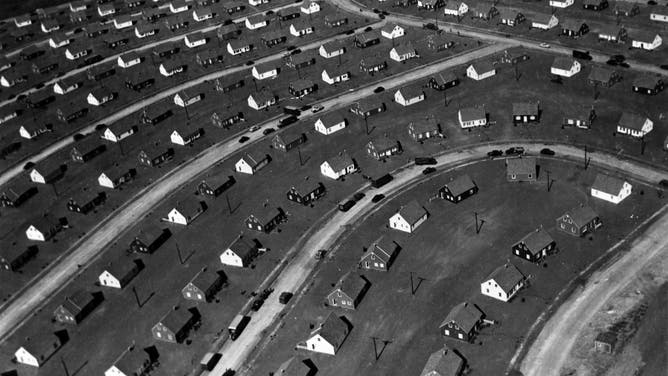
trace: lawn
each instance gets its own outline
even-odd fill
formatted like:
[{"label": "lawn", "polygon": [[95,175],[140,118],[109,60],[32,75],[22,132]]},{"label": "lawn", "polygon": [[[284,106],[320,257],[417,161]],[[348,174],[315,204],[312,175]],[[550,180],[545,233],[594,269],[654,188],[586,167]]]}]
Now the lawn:
[{"label": "lawn", "polygon": [[[446,344],[460,351],[470,363],[472,376],[496,374],[505,367],[532,322],[575,275],[646,218],[660,202],[655,195],[634,193],[630,199],[617,206],[591,198],[587,192],[598,170],[594,169],[583,170],[570,164],[549,160],[540,160],[541,171],[550,170],[556,181],[547,193],[544,173],[536,184],[512,184],[505,181],[503,161],[484,162],[436,176],[388,202],[342,239],[331,262],[324,264],[316,273],[306,292],[294,309],[286,314],[284,323],[252,369],[252,374],[265,374],[276,369],[281,362],[293,355],[307,356],[313,360],[322,375],[387,375],[418,374],[430,354]],[[389,272],[362,272],[372,285],[355,312],[323,307],[323,299],[343,272],[356,269],[364,248],[382,234],[389,236],[403,248]],[[317,324],[330,310],[347,318],[354,324],[352,331],[335,357],[294,350],[294,345],[308,337],[310,326]],[[450,309],[461,301],[473,302],[499,324],[484,328],[473,344],[443,338],[437,328]],[[492,270],[510,260],[530,279],[530,285],[508,304],[480,295],[478,286]],[[578,204],[589,204],[599,213],[605,225],[590,238],[575,238],[556,231],[554,219]],[[509,247],[521,237],[541,225],[557,242],[559,252],[548,257],[542,265],[531,264],[512,255]],[[387,228],[387,220],[402,204],[417,198],[430,214],[430,218],[411,236]],[[438,199],[431,199],[442,184],[462,173],[469,173],[481,190],[477,195],[457,205]],[[383,341],[389,341],[379,360],[375,360],[372,337],[377,338],[379,352]],[[479,236],[475,231],[474,211],[485,221]],[[411,273],[417,286],[418,277],[424,279],[412,296],[410,280]],[[646,188],[636,183],[636,192]]]}]

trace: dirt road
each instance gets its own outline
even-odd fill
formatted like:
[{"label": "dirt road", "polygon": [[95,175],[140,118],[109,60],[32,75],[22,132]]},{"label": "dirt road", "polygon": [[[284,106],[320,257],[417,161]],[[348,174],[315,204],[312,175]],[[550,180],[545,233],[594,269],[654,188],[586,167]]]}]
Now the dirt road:
[{"label": "dirt road", "polygon": [[[337,212],[298,250],[291,250],[289,254],[296,251],[296,255],[290,261],[272,286],[275,291],[298,291],[315,267],[317,262],[313,257],[313,250],[330,248],[335,243],[346,227],[377,206],[371,203],[369,194],[364,199],[356,204],[350,211],[343,213]],[[217,367],[208,375],[221,376],[227,368],[243,372],[242,366],[249,355],[263,338],[271,326],[279,316],[284,307],[275,299],[269,299],[252,318],[242,335],[235,342],[227,341],[219,351],[223,356]],[[655,182],[668,177],[668,172],[653,170],[644,166],[621,160],[612,155],[597,153],[592,156],[592,163],[607,168],[620,169],[639,179]],[[481,145],[473,148],[449,152],[437,158],[438,166],[460,165],[478,159],[484,158],[491,147],[487,145]],[[389,195],[401,190],[420,179],[423,166],[413,166],[395,175],[395,179],[379,191]],[[579,160],[582,155],[582,150],[568,145],[549,145],[559,156],[573,160]],[[540,150],[548,145],[541,143],[510,143],[497,144],[493,147],[502,149],[512,146],[523,146],[529,153],[538,154]]]},{"label": "dirt road", "polygon": [[668,237],[666,233],[668,226],[668,205],[661,210],[659,218],[633,242],[631,250],[607,268],[594,274],[587,283],[583,290],[573,294],[559,309],[546,324],[523,360],[521,370],[525,376],[559,376],[579,334],[610,298],[623,289],[635,278],[640,270],[659,259],[665,259],[668,255]]}]

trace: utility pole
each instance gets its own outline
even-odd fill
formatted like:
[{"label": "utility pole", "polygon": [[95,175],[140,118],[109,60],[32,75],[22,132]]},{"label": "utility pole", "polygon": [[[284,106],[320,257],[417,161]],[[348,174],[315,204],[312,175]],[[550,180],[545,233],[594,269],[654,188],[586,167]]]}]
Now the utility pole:
[{"label": "utility pole", "polygon": [[301,153],[301,149],[299,145],[297,147],[299,158],[300,166],[303,166],[303,162]]},{"label": "utility pole", "polygon": [[550,192],[551,187],[550,172],[549,170],[546,170],[547,176],[547,191]]},{"label": "utility pole", "polygon": [[135,286],[132,286],[132,290],[135,297],[138,308],[142,308],[142,305],[139,299],[138,293],[137,292]]},{"label": "utility pole", "polygon": [[480,219],[480,222],[478,219],[478,213],[476,212],[474,212],[475,219],[476,233],[477,234],[479,234],[484,223],[485,223],[484,219]]},{"label": "utility pole", "polygon": [[368,125],[368,117],[365,113],[364,117],[365,125],[365,134],[367,135],[369,134]]},{"label": "utility pole", "polygon": [[410,276],[411,292],[412,295],[414,295],[414,287],[413,276],[413,272],[411,272],[413,271],[409,272]]},{"label": "utility pole", "polygon": [[444,105],[446,108],[448,104],[447,97],[447,89],[445,89],[444,91],[443,89]]},{"label": "utility pole", "polygon": [[229,198],[229,194],[226,194],[226,201],[228,208],[229,214],[232,214],[232,210]]},{"label": "utility pole", "polygon": [[62,356],[60,357],[61,363],[62,365],[66,376],[70,376],[69,371],[63,357]]},{"label": "utility pole", "polygon": [[175,246],[180,263],[182,265],[184,264],[184,260],[183,260],[179,245],[175,241]]},{"label": "utility pole", "polygon": [[584,167],[585,171],[587,169],[591,159],[591,157],[588,157],[588,152],[587,145],[585,145],[584,148]]}]

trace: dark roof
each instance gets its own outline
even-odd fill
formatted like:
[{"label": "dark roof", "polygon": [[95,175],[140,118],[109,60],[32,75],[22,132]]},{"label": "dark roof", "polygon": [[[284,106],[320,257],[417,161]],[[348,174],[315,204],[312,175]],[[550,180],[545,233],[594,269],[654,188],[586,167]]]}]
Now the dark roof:
[{"label": "dark roof", "polygon": [[339,289],[353,299],[357,298],[361,294],[368,284],[368,281],[362,276],[355,273],[349,272],[344,274],[338,282],[335,289]]},{"label": "dark roof", "polygon": [[630,33],[629,33],[632,38],[632,40],[637,41],[639,41],[647,43],[652,43],[656,37],[656,36],[660,35],[657,32],[643,29],[644,30],[635,30],[634,32]]},{"label": "dark roof", "polygon": [[538,252],[554,241],[552,237],[546,231],[541,228],[539,228],[523,237],[520,241],[524,243],[530,251],[534,252]]},{"label": "dark roof", "polygon": [[245,161],[250,167],[254,168],[264,161],[266,158],[266,156],[263,156],[260,158],[257,157],[248,153],[247,153],[243,155],[241,159]]},{"label": "dark roof", "polygon": [[285,38],[286,36],[285,32],[281,30],[272,30],[266,32],[262,35],[261,39],[266,40],[273,40]]},{"label": "dark roof", "polygon": [[76,315],[80,312],[89,304],[95,300],[95,298],[91,292],[84,290],[77,290],[70,296],[66,297],[65,301],[62,305],[67,311],[74,315]]},{"label": "dark roof", "polygon": [[353,104],[353,106],[363,113],[378,108],[383,107],[384,104],[380,96],[372,96],[370,97],[364,98]]},{"label": "dark roof", "polygon": [[171,309],[160,321],[164,326],[173,332],[176,333],[186,326],[186,325],[191,319],[194,314],[187,309],[182,307],[177,309]]},{"label": "dark roof", "polygon": [[365,44],[370,41],[377,39],[379,39],[378,33],[376,31],[370,30],[372,31],[365,32],[361,34],[359,34],[355,36],[355,40],[362,44]]},{"label": "dark roof", "polygon": [[311,375],[312,368],[308,365],[303,360],[293,357],[291,357],[279,366],[278,370],[272,374],[278,376],[307,376]]},{"label": "dark roof", "polygon": [[322,322],[318,328],[311,333],[312,336],[318,334],[324,339],[328,342],[332,344],[341,344],[349,332],[348,326],[342,319],[338,317],[332,312],[330,312],[323,322]]},{"label": "dark roof", "polygon": [[393,140],[385,136],[384,136],[377,138],[369,142],[369,144],[373,146],[375,150],[380,151],[388,150],[392,148],[397,147],[398,143],[396,140]]},{"label": "dark roof", "polygon": [[407,221],[411,225],[415,223],[427,213],[427,212],[421,204],[419,204],[417,200],[412,200],[400,208],[399,213],[403,219]]},{"label": "dark roof", "polygon": [[190,216],[202,210],[202,203],[198,200],[194,198],[187,198],[182,201],[178,201],[175,206],[178,212],[185,216]]},{"label": "dark roof", "polygon": [[506,159],[507,173],[516,175],[523,174],[536,174],[536,159],[531,157],[526,158],[512,158]]},{"label": "dark roof", "polygon": [[345,117],[340,114],[341,113],[335,112],[329,112],[319,117],[318,119],[327,127],[340,123],[340,122],[345,121]]},{"label": "dark roof", "polygon": [[618,35],[620,31],[625,29],[622,25],[608,24],[602,24],[597,27],[598,32],[599,34],[608,35]]},{"label": "dark roof", "polygon": [[415,133],[419,134],[427,132],[439,130],[439,124],[434,116],[424,116],[426,117],[419,118],[410,122],[409,126]]},{"label": "dark roof", "polygon": [[[397,244],[389,236],[382,235],[371,244],[368,248],[368,252],[372,252],[386,263],[388,263],[391,256],[389,252],[393,252],[397,248]],[[361,256],[364,258],[366,255]]]},{"label": "dark roof", "polygon": [[488,61],[479,61],[471,64],[476,72],[480,74],[495,70],[495,69],[492,63]]},{"label": "dark roof", "polygon": [[253,93],[250,94],[255,101],[259,104],[265,103],[270,101],[276,97],[273,93],[266,89],[262,89],[261,91]]},{"label": "dark roof", "polygon": [[500,286],[503,291],[508,292],[521,281],[524,280],[525,277],[517,267],[511,263],[507,263],[495,269],[484,281],[493,280]]},{"label": "dark roof", "polygon": [[582,226],[587,223],[591,222],[595,218],[599,216],[591,207],[587,206],[579,206],[574,208],[567,212],[567,213],[571,218],[576,225]]},{"label": "dark roof", "polygon": [[513,110],[513,115],[539,115],[539,107],[537,102],[515,102],[512,104]]},{"label": "dark roof", "polygon": [[227,247],[238,256],[243,259],[245,259],[253,254],[255,250],[255,246],[245,240],[242,236],[239,236]]},{"label": "dark roof", "polygon": [[609,68],[594,66],[590,72],[588,79],[592,81],[603,82],[607,82],[611,81],[614,75],[618,73],[614,70]]},{"label": "dark roof", "polygon": [[398,89],[401,93],[404,98],[408,99],[418,97],[422,95],[424,95],[424,90],[422,85],[418,84],[412,84],[405,86]]},{"label": "dark roof", "polygon": [[149,358],[149,356],[147,352],[141,349],[136,348],[136,346],[132,346],[125,351],[121,355],[114,363],[113,365],[118,369],[127,375],[131,375],[139,369],[143,367],[145,363]]},{"label": "dark roof", "polygon": [[584,24],[586,24],[583,20],[575,19],[570,19],[571,18],[561,21],[562,29],[568,30],[579,31],[580,27]]},{"label": "dark roof", "polygon": [[545,24],[549,23],[549,22],[553,15],[552,14],[540,13],[536,13],[532,18],[532,22],[536,22],[538,23]]},{"label": "dark roof", "polygon": [[523,14],[516,9],[510,8],[503,8],[499,7],[498,9],[499,11],[499,15],[501,19],[507,19],[514,20],[516,19],[518,15]]},{"label": "dark roof", "polygon": [[134,269],[138,268],[137,260],[123,259],[118,262],[111,263],[103,270],[110,273],[110,274],[118,279],[122,279],[126,276],[133,272]]},{"label": "dark roof", "polygon": [[43,232],[47,231],[55,226],[56,226],[60,223],[56,218],[49,214],[34,218],[28,223],[40,231]]},{"label": "dark roof", "polygon": [[443,326],[448,323],[453,322],[467,333],[471,331],[484,315],[480,309],[474,304],[467,302],[462,302],[453,308],[446,317],[440,326]]},{"label": "dark roof", "polygon": [[470,121],[475,120],[482,119],[486,118],[486,113],[484,105],[482,106],[478,106],[461,108],[459,111],[462,121]]},{"label": "dark roof", "polygon": [[380,29],[383,31],[387,33],[392,33],[395,27],[398,27],[403,28],[402,26],[395,23],[388,23]]},{"label": "dark roof", "polygon": [[215,271],[208,271],[204,269],[196,274],[189,282],[191,284],[202,290],[206,290],[216,283],[221,277],[219,273]]},{"label": "dark roof", "polygon": [[415,49],[412,43],[410,42],[406,42],[408,43],[401,43],[394,47],[394,49],[399,56],[405,55],[408,54],[415,53]]},{"label": "dark roof", "polygon": [[342,42],[338,41],[329,41],[331,42],[324,43],[322,46],[327,53],[329,53],[337,51],[340,49],[344,48],[344,44]]},{"label": "dark roof", "polygon": [[437,84],[441,85],[457,80],[457,76],[452,72],[450,71],[446,71],[448,72],[441,72],[431,77],[436,81]]},{"label": "dark roof", "polygon": [[294,183],[293,182],[292,188],[297,192],[301,194],[306,194],[311,192],[317,188],[322,183],[316,179],[309,176],[304,177],[306,178],[300,179]]},{"label": "dark roof", "polygon": [[327,159],[328,163],[334,171],[339,171],[354,163],[353,159],[345,152],[341,154]]},{"label": "dark roof", "polygon": [[618,125],[627,128],[635,130],[641,131],[645,122],[647,119],[647,117],[636,113],[628,112],[623,112],[618,122]]},{"label": "dark roof", "polygon": [[254,15],[247,17],[248,22],[252,25],[268,21],[268,19],[265,15],[261,14],[256,14],[258,15]]},{"label": "dark roof", "polygon": [[622,188],[625,181],[621,179],[607,175],[599,173],[596,177],[593,183],[591,188],[600,191],[616,195],[618,194]]},{"label": "dark roof", "polygon": [[113,95],[113,91],[109,88],[105,86],[101,86],[94,89],[90,92],[96,99],[100,99],[109,95]]},{"label": "dark roof", "polygon": [[661,81],[664,79],[660,76],[655,75],[643,74],[644,75],[639,75],[633,82],[633,86],[639,87],[642,88],[653,88]]},{"label": "dark roof", "polygon": [[457,372],[459,372],[464,364],[464,360],[462,357],[446,346],[443,347],[443,348],[431,354],[426,363],[420,375],[421,376],[458,376]]},{"label": "dark roof", "polygon": [[476,185],[468,175],[464,174],[465,175],[461,175],[447,183],[445,185],[451,193],[455,196],[462,194],[467,191],[476,187]]},{"label": "dark roof", "polygon": [[298,91],[300,91],[308,89],[314,87],[314,83],[312,80],[308,79],[299,79],[295,81],[293,81],[289,84],[292,89]]},{"label": "dark roof", "polygon": [[34,335],[30,337],[26,337],[24,341],[21,344],[21,348],[22,347],[30,353],[38,358],[43,355],[47,355],[51,354],[55,351],[54,344],[56,342],[61,343],[61,342],[54,332],[46,331],[37,331]]},{"label": "dark roof", "polygon": [[605,331],[607,332],[602,332],[597,335],[595,339],[596,342],[600,342],[609,344],[614,347],[617,342],[618,339],[617,334],[611,331]]},{"label": "dark roof", "polygon": [[574,64],[575,61],[576,60],[570,57],[559,56],[554,59],[554,60],[551,67],[563,70],[570,70]]}]

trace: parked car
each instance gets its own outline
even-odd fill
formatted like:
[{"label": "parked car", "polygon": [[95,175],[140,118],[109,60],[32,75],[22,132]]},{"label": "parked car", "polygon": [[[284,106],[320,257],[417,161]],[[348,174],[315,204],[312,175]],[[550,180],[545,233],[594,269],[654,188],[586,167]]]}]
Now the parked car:
[{"label": "parked car", "polygon": [[613,59],[610,59],[606,61],[606,64],[612,66],[616,66],[620,63],[618,61]]},{"label": "parked car", "polygon": [[274,128],[268,128],[263,131],[263,135],[267,135],[272,133],[276,131],[275,130]]},{"label": "parked car", "polygon": [[374,203],[378,203],[379,202],[385,198],[385,195],[383,194],[376,194],[372,199],[371,201]]},{"label": "parked car", "polygon": [[438,28],[435,24],[431,23],[425,23],[427,24],[423,24],[423,28],[429,30],[434,30],[434,31],[438,30]]},{"label": "parked car", "polygon": [[278,128],[282,128],[290,124],[294,123],[299,119],[295,116],[289,116],[279,120]]},{"label": "parked car", "polygon": [[543,148],[540,152],[540,154],[545,155],[554,156],[555,154],[556,153],[552,150],[548,148]]},{"label": "parked car", "polygon": [[622,62],[625,61],[625,56],[620,54],[617,54],[612,56],[609,58],[618,62]]},{"label": "parked car", "polygon": [[359,201],[365,197],[365,194],[361,192],[358,192],[353,195],[353,199],[356,201]]},{"label": "parked car", "polygon": [[312,113],[316,113],[324,109],[324,106],[320,105],[316,105],[312,107],[311,111]]},{"label": "parked car", "polygon": [[343,212],[346,212],[356,204],[356,201],[350,200],[344,200],[338,204],[338,209]]},{"label": "parked car", "polygon": [[257,125],[253,125],[255,126],[251,126],[249,129],[250,132],[254,132],[260,129],[261,128]]},{"label": "parked car", "polygon": [[545,48],[549,48],[551,47],[550,44],[543,42],[539,44],[540,47]]},{"label": "parked car", "polygon": [[290,292],[282,292],[279,297],[279,303],[283,304],[287,304],[290,299],[292,298],[293,294]]},{"label": "parked car", "polygon": [[620,62],[618,65],[621,67],[626,68],[630,68],[630,65],[628,63],[624,62]]},{"label": "parked car", "polygon": [[324,258],[327,252],[328,251],[324,249],[320,249],[315,253],[314,257],[319,260]]},{"label": "parked car", "polygon": [[385,90],[384,87],[380,86],[378,86],[378,87],[374,89],[374,93],[380,93],[384,91]]},{"label": "parked car", "polygon": [[254,61],[252,60],[250,60],[246,62],[246,65],[249,66],[254,65]]},{"label": "parked car", "polygon": [[432,173],[436,171],[436,168],[432,167],[426,167],[422,172],[422,174],[427,175]]},{"label": "parked car", "polygon": [[524,154],[524,148],[522,147],[511,147],[505,151],[505,153],[507,156],[516,155],[520,155]]},{"label": "parked car", "polygon": [[254,300],[252,306],[251,305],[251,310],[256,311],[258,311],[264,303],[264,299],[258,298]]},{"label": "parked car", "polygon": [[668,70],[668,64],[664,64],[660,65],[660,68],[664,70]]},{"label": "parked car", "polygon": [[663,179],[659,182],[659,186],[660,186],[665,189],[668,189],[668,181],[667,179]]},{"label": "parked car", "polygon": [[489,152],[488,151],[487,156],[491,158],[498,157],[502,156],[503,155],[503,151],[501,150],[493,150]]},{"label": "parked car", "polygon": [[433,165],[437,164],[437,162],[435,158],[431,157],[416,157],[415,160],[415,164],[418,165]]},{"label": "parked car", "polygon": [[239,143],[243,143],[247,142],[250,138],[246,136],[242,136],[238,141]]}]

